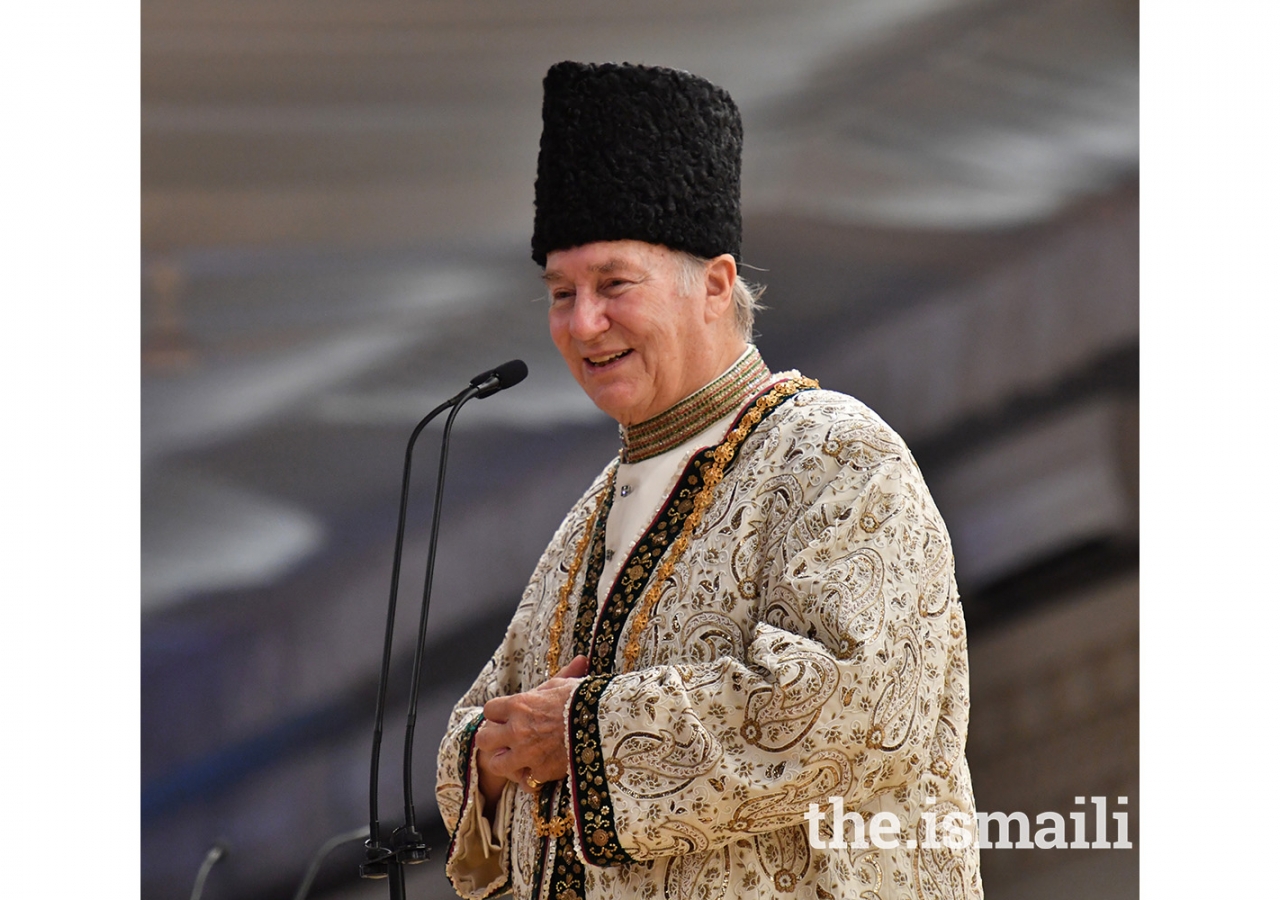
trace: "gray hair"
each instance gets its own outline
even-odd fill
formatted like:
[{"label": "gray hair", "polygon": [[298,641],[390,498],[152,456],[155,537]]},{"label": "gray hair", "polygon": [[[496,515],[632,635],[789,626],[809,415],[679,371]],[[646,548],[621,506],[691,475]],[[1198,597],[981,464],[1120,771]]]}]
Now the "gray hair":
[{"label": "gray hair", "polygon": [[[750,343],[753,337],[754,318],[757,311],[764,308],[759,301],[765,290],[765,285],[748,282],[738,273],[732,288],[736,327],[743,340]],[[679,289],[685,296],[695,290],[705,274],[706,268],[710,260],[677,250]]]}]

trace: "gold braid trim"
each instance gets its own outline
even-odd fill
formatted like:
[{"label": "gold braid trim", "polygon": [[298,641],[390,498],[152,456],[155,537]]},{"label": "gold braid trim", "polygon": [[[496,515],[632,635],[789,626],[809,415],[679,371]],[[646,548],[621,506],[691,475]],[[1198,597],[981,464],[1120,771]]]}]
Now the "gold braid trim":
[{"label": "gold braid trim", "polygon": [[560,590],[557,606],[549,634],[549,646],[546,663],[548,679],[558,670],[564,622],[573,588],[592,536],[598,516],[605,500],[612,492],[618,467],[616,463],[609,469],[604,487],[597,495],[594,509],[587,522],[582,536],[579,541],[565,581]]},{"label": "gold braid trim", "polygon": [[[594,509],[587,521],[583,534],[578,543],[565,581],[560,590],[557,606],[549,633],[549,645],[546,662],[548,679],[558,670],[564,622],[575,582],[583,561],[605,499],[612,493],[617,469],[616,462],[609,470],[604,487],[597,495]],[[539,781],[536,788],[530,783],[535,793],[533,814],[535,833],[542,838],[563,836],[573,823],[572,814],[567,814],[544,821],[537,807],[541,801],[541,788],[546,785]]]},{"label": "gold braid trim", "polygon": [[693,534],[711,503],[713,491],[723,477],[725,468],[735,456],[739,446],[759,423],[765,415],[787,397],[803,389],[820,387],[817,381],[803,376],[799,376],[776,386],[756,401],[737,426],[714,451],[713,462],[701,472],[703,484],[693,502],[693,510],[683,523],[681,532],[650,581],[650,585],[640,606],[636,612],[624,654],[624,672],[632,672],[639,654],[641,637],[648,624],[651,611],[659,598],[663,584],[671,575],[675,566],[689,545]]}]

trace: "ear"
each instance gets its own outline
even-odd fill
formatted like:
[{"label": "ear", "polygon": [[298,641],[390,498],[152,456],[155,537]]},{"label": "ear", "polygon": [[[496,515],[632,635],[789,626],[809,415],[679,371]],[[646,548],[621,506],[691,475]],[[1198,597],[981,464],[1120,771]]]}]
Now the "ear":
[{"label": "ear", "polygon": [[733,289],[737,275],[736,261],[731,254],[723,254],[708,261],[705,273],[706,302],[705,311],[708,323],[721,318],[727,314],[733,316]]}]

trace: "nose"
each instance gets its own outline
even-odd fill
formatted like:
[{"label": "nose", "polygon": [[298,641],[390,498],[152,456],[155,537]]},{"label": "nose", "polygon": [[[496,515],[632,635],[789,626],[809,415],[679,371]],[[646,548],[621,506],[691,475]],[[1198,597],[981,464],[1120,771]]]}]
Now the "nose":
[{"label": "nose", "polygon": [[569,318],[569,333],[576,341],[589,342],[605,333],[609,327],[609,320],[607,315],[606,300],[590,289],[577,292]]}]

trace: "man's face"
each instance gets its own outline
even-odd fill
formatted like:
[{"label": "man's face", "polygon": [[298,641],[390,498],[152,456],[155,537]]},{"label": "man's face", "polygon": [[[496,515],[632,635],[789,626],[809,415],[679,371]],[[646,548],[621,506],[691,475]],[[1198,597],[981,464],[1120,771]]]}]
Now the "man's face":
[{"label": "man's face", "polygon": [[720,374],[736,357],[743,342],[728,338],[718,313],[709,310],[706,286],[700,283],[686,296],[681,296],[680,262],[676,254],[666,248],[637,241],[596,242],[548,254],[545,278],[550,298],[549,321],[552,338],[578,383],[599,408],[624,425],[638,424],[664,411]]}]

